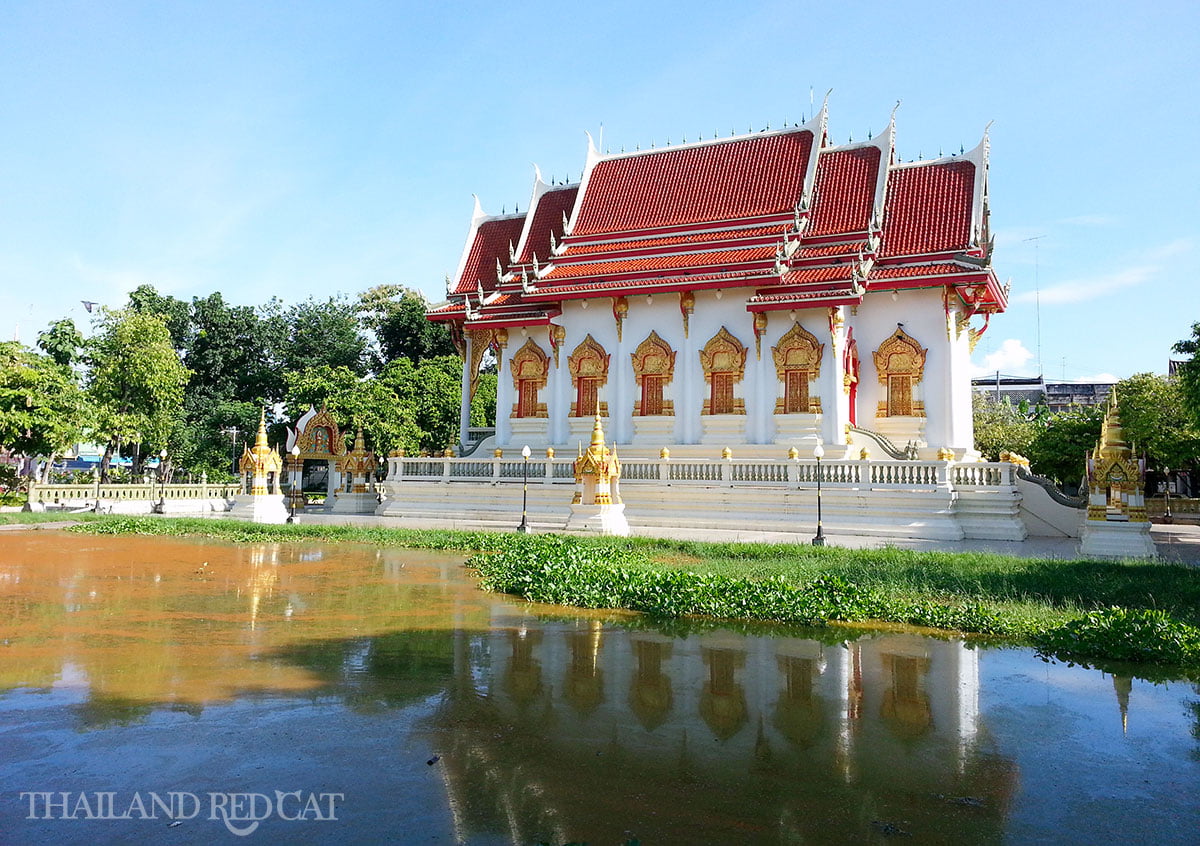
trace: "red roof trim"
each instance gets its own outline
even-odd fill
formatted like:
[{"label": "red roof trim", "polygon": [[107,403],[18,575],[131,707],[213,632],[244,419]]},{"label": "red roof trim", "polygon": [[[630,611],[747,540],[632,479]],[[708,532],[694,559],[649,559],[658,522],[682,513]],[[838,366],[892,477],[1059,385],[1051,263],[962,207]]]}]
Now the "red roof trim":
[{"label": "red roof trim", "polygon": [[556,265],[541,278],[548,281],[573,278],[621,276],[652,273],[657,274],[665,270],[701,269],[756,262],[774,263],[775,250],[772,245],[753,248],[678,254],[662,254],[640,258],[589,263]]}]

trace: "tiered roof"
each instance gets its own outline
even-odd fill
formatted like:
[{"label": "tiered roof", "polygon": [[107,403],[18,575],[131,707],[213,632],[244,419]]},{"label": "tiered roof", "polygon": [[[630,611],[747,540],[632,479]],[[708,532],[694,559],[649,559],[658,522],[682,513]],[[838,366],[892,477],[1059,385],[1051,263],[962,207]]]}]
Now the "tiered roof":
[{"label": "tiered roof", "polygon": [[894,154],[894,123],[878,138],[859,144],[829,145],[824,108],[809,124],[777,131],[648,151],[603,156],[590,144],[583,180],[578,185],[550,186],[536,176],[529,214],[487,218],[477,208],[458,273],[448,284],[449,304],[432,309],[428,318],[479,328],[546,324],[560,313],[563,300],[633,294],[736,287],[755,287],[746,309],[759,311],[857,304],[868,291],[937,286],[957,292],[968,310],[986,314],[1004,310],[1008,300],[991,267],[987,214],[987,138],[971,152],[929,161],[898,163]]}]

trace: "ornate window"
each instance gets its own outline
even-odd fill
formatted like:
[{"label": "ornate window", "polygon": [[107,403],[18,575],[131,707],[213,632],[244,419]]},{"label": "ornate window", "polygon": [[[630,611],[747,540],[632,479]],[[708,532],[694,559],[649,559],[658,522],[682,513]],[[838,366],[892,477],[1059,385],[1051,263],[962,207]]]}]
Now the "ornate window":
[{"label": "ornate window", "polygon": [[539,402],[539,391],[547,385],[549,359],[545,352],[531,338],[513,355],[510,364],[516,397],[516,401],[513,405],[512,418],[547,417],[547,408],[545,403]]},{"label": "ornate window", "polygon": [[878,403],[877,417],[905,416],[925,417],[924,404],[914,398],[914,387],[921,382],[927,351],[899,327],[872,355],[880,383],[884,387],[886,399]]},{"label": "ornate window", "polygon": [[599,402],[599,390],[606,384],[610,355],[588,334],[568,357],[568,367],[577,398],[571,404],[570,417],[591,417],[599,413],[603,416],[607,416],[607,402]]},{"label": "ornate window", "polygon": [[640,398],[634,402],[634,416],[647,416],[670,415],[674,413],[673,401],[664,399],[664,390],[672,381],[676,353],[653,330],[631,356],[636,380],[640,390]]},{"label": "ornate window", "polygon": [[821,399],[810,396],[810,383],[819,378],[824,346],[810,333],[797,323],[781,337],[778,345],[772,348],[778,379],[783,383],[783,397],[777,400],[775,414],[821,413]]},{"label": "ornate window", "polygon": [[702,415],[726,414],[745,414],[744,400],[734,396],[734,385],[742,380],[748,350],[724,327],[698,352],[706,381],[710,387],[710,396],[704,401]]}]

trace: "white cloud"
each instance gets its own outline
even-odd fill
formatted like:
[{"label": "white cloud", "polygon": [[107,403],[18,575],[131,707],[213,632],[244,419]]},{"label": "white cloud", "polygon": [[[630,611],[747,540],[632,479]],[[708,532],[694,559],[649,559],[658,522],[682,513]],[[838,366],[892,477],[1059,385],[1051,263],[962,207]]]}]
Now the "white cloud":
[{"label": "white cloud", "polygon": [[[1110,273],[1062,282],[1048,286],[1040,291],[1040,302],[1044,305],[1061,305],[1085,301],[1108,295],[1124,289],[1140,285],[1169,269],[1167,265],[1172,260],[1192,251],[1194,245],[1191,239],[1182,238],[1148,251],[1134,264]],[[1039,301],[1038,291],[1024,291],[1013,298],[1013,303],[1031,303]]]},{"label": "white cloud", "polygon": [[995,374],[998,370],[1001,374],[1014,376],[1037,375],[1027,366],[1034,357],[1034,353],[1027,349],[1020,340],[1011,338],[1003,340],[999,349],[985,356],[982,365],[972,364],[972,378],[982,378]]},{"label": "white cloud", "polygon": [[1081,383],[1115,383],[1121,380],[1113,374],[1105,372],[1095,374],[1089,375],[1066,381]]}]

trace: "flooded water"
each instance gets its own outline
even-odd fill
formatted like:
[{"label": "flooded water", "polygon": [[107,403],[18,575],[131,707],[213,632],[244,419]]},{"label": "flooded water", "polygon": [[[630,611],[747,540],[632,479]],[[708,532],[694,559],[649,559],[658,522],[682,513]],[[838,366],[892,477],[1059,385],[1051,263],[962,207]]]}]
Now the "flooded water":
[{"label": "flooded water", "polygon": [[905,633],[868,633],[846,643],[847,632],[774,628],[654,627],[639,618],[576,615],[480,593],[456,556],[342,545],[223,545],[174,539],[93,537],[49,532],[0,534],[0,843],[208,842],[593,843],[1097,843],[1137,838],[1151,844],[1200,841],[1200,691],[1186,682],[1159,684],[1041,661],[1024,649],[987,649]]}]

